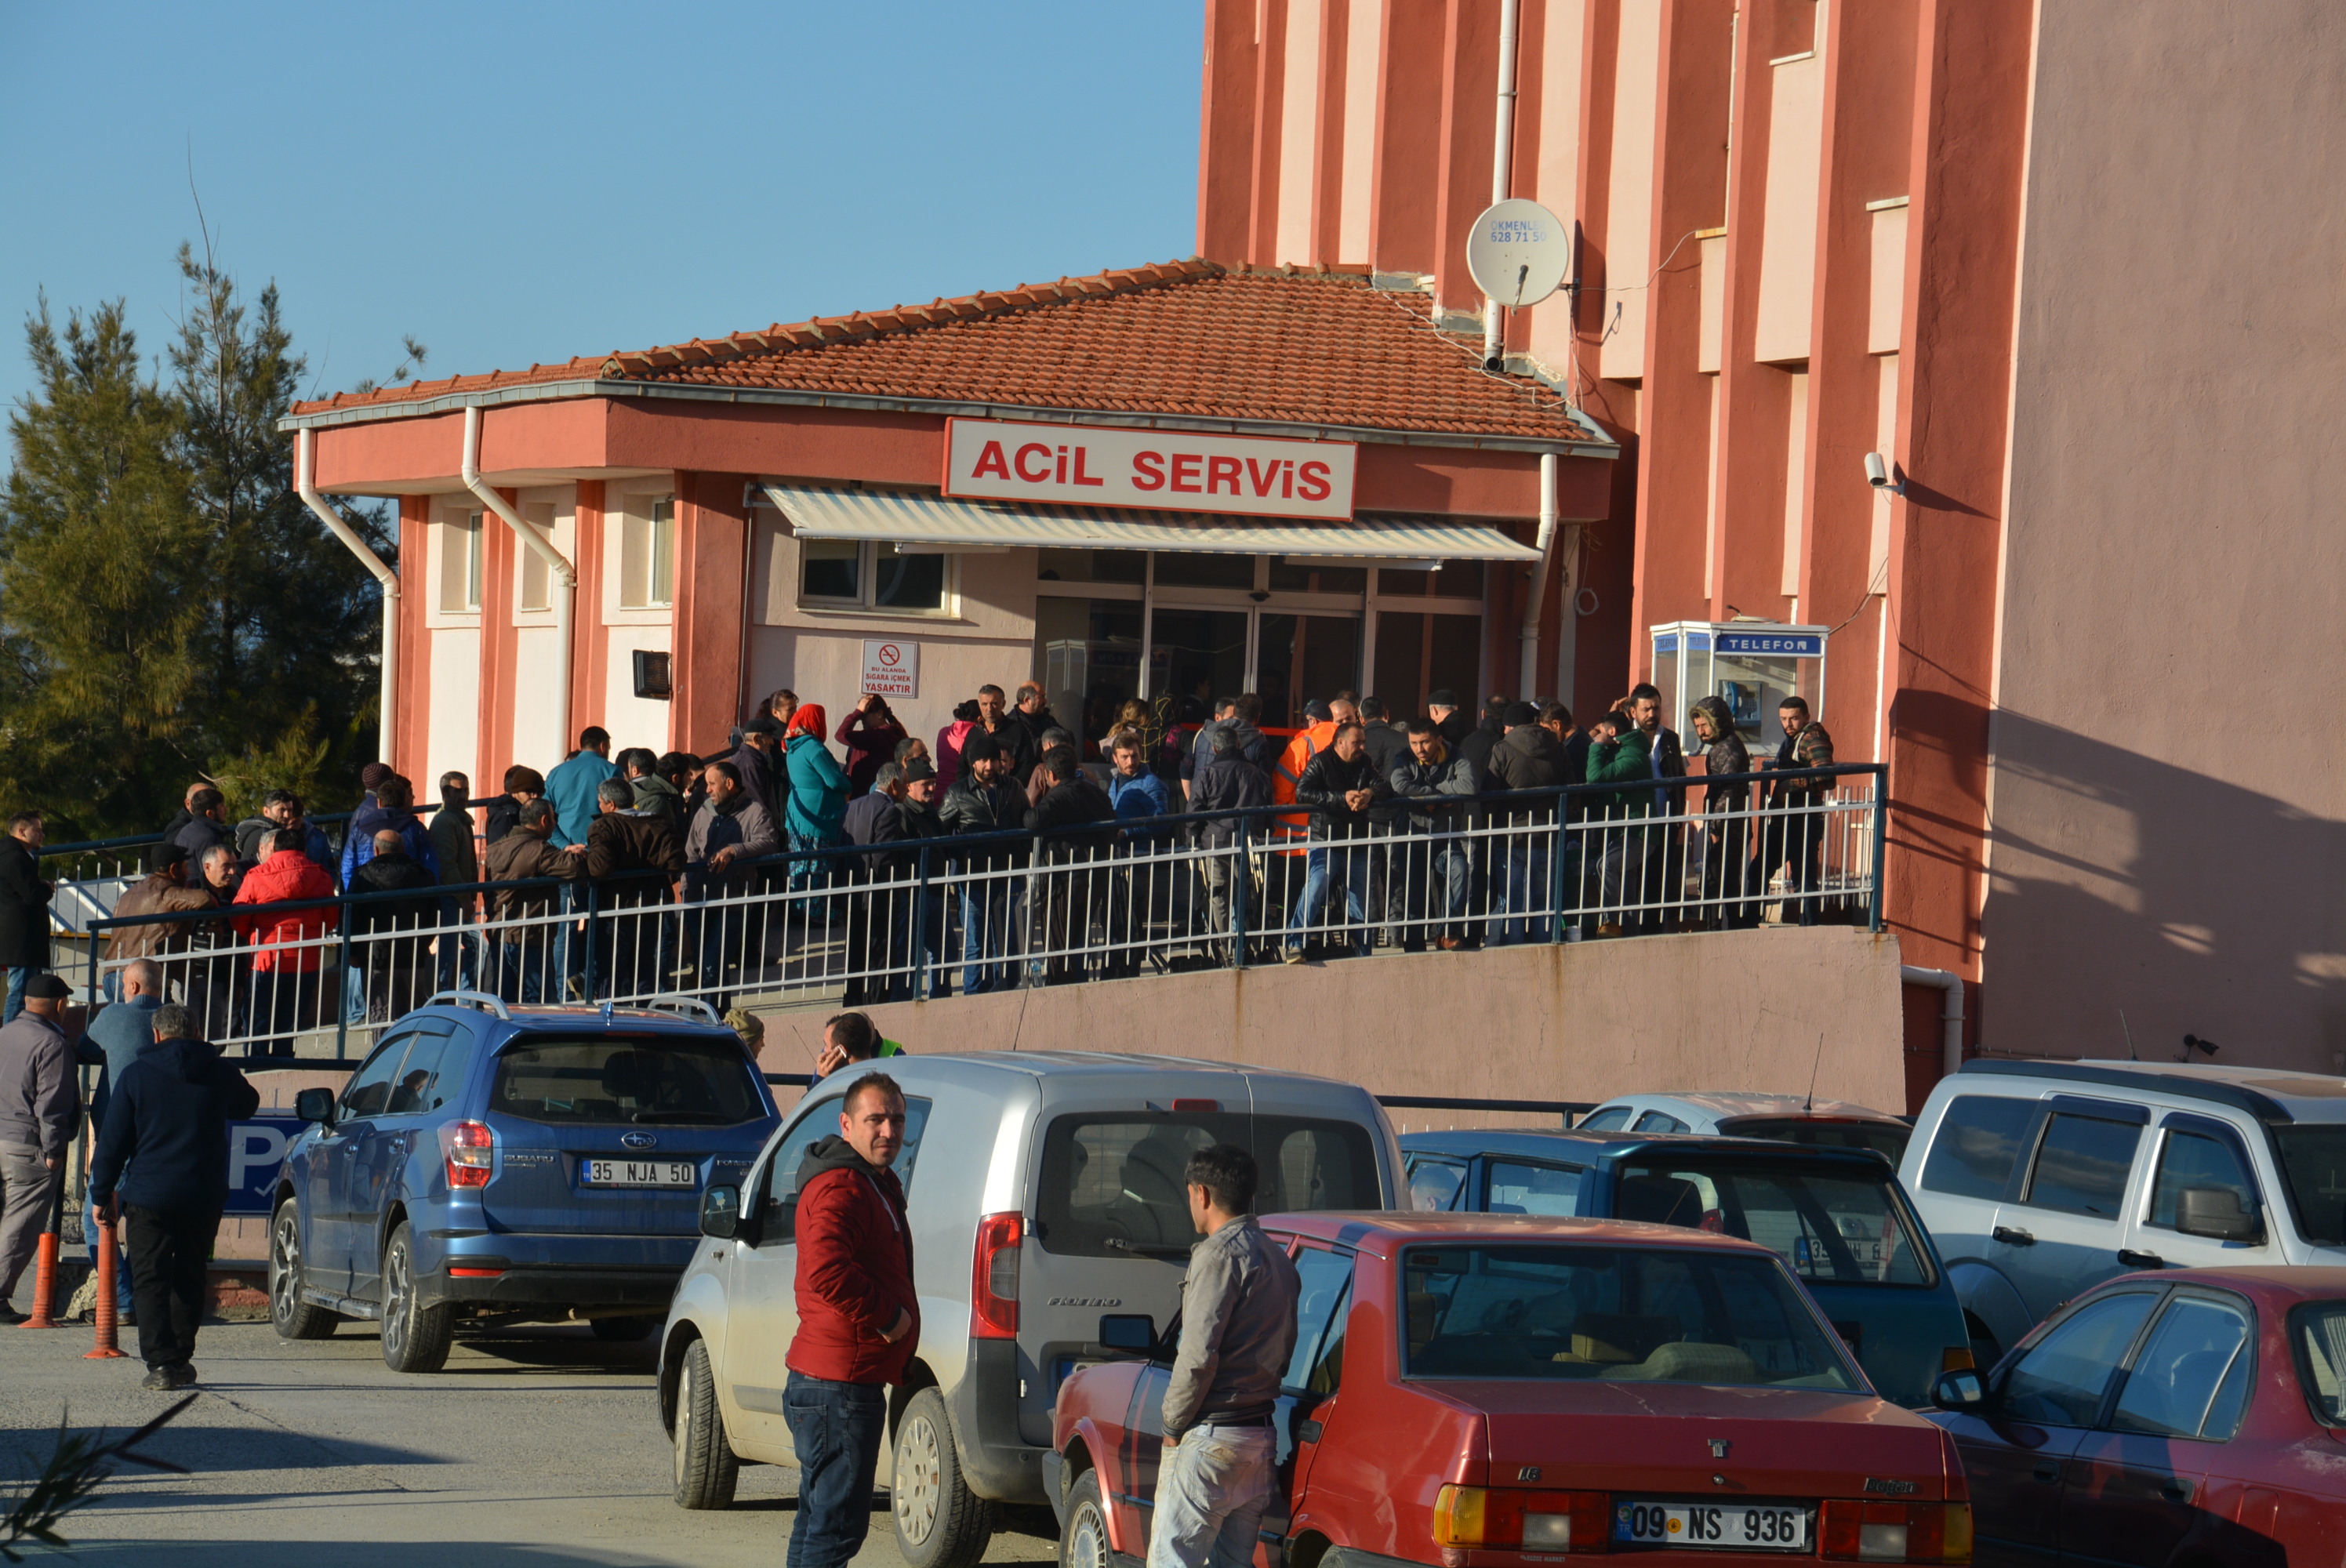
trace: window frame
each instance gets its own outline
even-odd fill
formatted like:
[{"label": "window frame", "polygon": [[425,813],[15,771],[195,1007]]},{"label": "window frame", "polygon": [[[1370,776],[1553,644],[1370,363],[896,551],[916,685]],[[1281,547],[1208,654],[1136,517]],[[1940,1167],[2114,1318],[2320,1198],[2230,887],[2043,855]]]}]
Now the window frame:
[{"label": "window frame", "polygon": [[2119,1355],[2116,1358],[2091,1416],[2078,1426],[2071,1427],[2036,1416],[2011,1417],[2033,1425],[2056,1426],[2068,1431],[2106,1431],[2116,1393],[2152,1326],[2160,1319],[2166,1298],[2174,1293],[2171,1287],[2135,1286],[2098,1292],[2082,1299],[2057,1319],[2042,1326],[2017,1351],[1997,1382],[1994,1396],[2000,1414],[2012,1380],[2025,1362],[2052,1337],[2085,1313],[2095,1309],[2103,1303],[2130,1297],[2148,1298],[2150,1303]]},{"label": "window frame", "polygon": [[[938,604],[933,607],[911,607],[878,605],[875,600],[882,541],[811,540],[799,538],[795,606],[803,611],[855,614],[920,620],[954,619],[959,617],[959,555],[950,552],[937,551],[933,557],[941,562]],[[807,544],[853,543],[856,546],[857,595],[853,597],[811,595],[806,588]],[[907,559],[930,558],[926,551]]]},{"label": "window frame", "polygon": [[[2170,1441],[2226,1442],[2238,1434],[2255,1401],[2261,1321],[2253,1302],[2232,1292],[2199,1286],[2179,1286],[2168,1288],[2165,1299],[2156,1306],[2127,1351],[2106,1396],[2095,1430]],[[2233,1311],[2245,1320],[2246,1331],[2239,1354],[2248,1357],[2248,1396],[2231,1430],[2221,1436],[2152,1432],[2134,1428],[2119,1428],[2113,1424],[2140,1356],[2146,1351],[2170,1313],[2185,1301],[2198,1301]],[[2229,1377],[2229,1364],[2210,1390],[2208,1407],[2202,1411],[2202,1423]]]},{"label": "window frame", "polygon": [[1449,1204],[1441,1209],[1411,1211],[1424,1213],[1444,1213],[1462,1212],[1457,1207],[1460,1196],[1467,1191],[1474,1180],[1474,1157],[1439,1151],[1404,1151],[1403,1186],[1405,1196],[1413,1196],[1413,1180],[1415,1173],[1421,1165],[1439,1165],[1459,1172],[1459,1181],[1452,1191]]},{"label": "window frame", "polygon": [[[1304,1256],[1318,1252],[1345,1264],[1348,1271],[1329,1312],[1314,1331],[1306,1368],[1307,1380],[1315,1372],[1325,1353],[1327,1336],[1331,1329],[1347,1320],[1357,1298],[1361,1257],[1356,1249],[1314,1237],[1288,1233],[1268,1233],[1275,1239],[1285,1242],[1290,1258],[1300,1275]],[[1281,1396],[1297,1400],[1303,1406],[1334,1398],[1339,1389],[1318,1394],[1306,1386],[1290,1385],[1284,1380],[1288,1368],[1281,1368]],[[1303,1349],[1299,1317],[1298,1350]]]},{"label": "window frame", "polygon": [[1490,1213],[1496,1167],[1501,1165],[1571,1175],[1574,1178],[1572,1216],[1577,1217],[1582,1211],[1582,1197],[1592,1175],[1590,1166],[1509,1153],[1488,1153],[1482,1157],[1479,1189],[1481,1202],[1479,1212]]},{"label": "window frame", "polygon": [[[2015,1200],[2015,1181],[2025,1181],[2034,1164],[2036,1143],[2045,1118],[2043,1099],[2035,1096],[1984,1093],[1954,1095],[1942,1109],[1923,1156],[1923,1165],[1918,1179],[1919,1189],[1947,1199],[1992,1205]],[[1931,1178],[1933,1163],[1937,1160],[1950,1132],[1950,1118],[1957,1106],[1973,1100],[1999,1102],[2023,1107],[2014,1134],[2014,1149],[2011,1163],[1994,1192],[1972,1191],[1934,1185]],[[1947,1156],[1950,1165],[1970,1169],[1951,1148]]]},{"label": "window frame", "polygon": [[2334,1417],[2324,1414],[2318,1402],[2301,1319],[2313,1313],[2342,1305],[2337,1298],[2303,1299],[2290,1306],[2284,1317],[2284,1330],[2297,1375],[2300,1393],[2315,1425],[2329,1432],[2346,1431],[2346,1367],[2335,1369],[2340,1374],[2341,1388],[2341,1408]]},{"label": "window frame", "polygon": [[[2017,1181],[2007,1184],[2007,1202],[2090,1223],[2125,1224],[2129,1213],[2127,1196],[2137,1190],[2136,1175],[2141,1165],[2146,1134],[2151,1130],[2147,1107],[2081,1096],[2053,1095],[2042,1100],[2027,1139],[2027,1159],[2014,1164]],[[2041,1202],[2035,1196],[2043,1156],[2057,1119],[2064,1117],[2132,1127],[2136,1135],[2121,1186],[2108,1215]]]},{"label": "window frame", "polygon": [[[614,587],[616,609],[632,612],[673,610],[674,606],[676,496],[672,492],[647,492],[626,496],[620,511],[619,557]],[[631,585],[640,584],[640,597],[630,598]],[[661,593],[663,567],[667,577],[665,597]]]},{"label": "window frame", "polygon": [[352,1120],[376,1121],[394,1114],[383,1109],[362,1111],[355,1110],[349,1096],[364,1083],[366,1071],[378,1062],[392,1059],[391,1071],[383,1081],[386,1105],[391,1087],[397,1083],[406,1054],[423,1031],[411,1027],[392,1034],[353,1071],[336,1098],[336,1125]]},{"label": "window frame", "polygon": [[2215,1141],[2229,1149],[2246,1178],[2253,1213],[2264,1222],[2268,1242],[2273,1237],[2269,1216],[2271,1205],[2258,1174],[2252,1153],[2236,1128],[2218,1118],[2191,1112],[2165,1112],[2153,1129],[2158,1143],[2147,1168],[2138,1217],[2141,1227],[2180,1234],[2171,1220],[2164,1223],[2156,1218],[2158,1185],[2165,1163],[2169,1137],[2178,1133]]}]

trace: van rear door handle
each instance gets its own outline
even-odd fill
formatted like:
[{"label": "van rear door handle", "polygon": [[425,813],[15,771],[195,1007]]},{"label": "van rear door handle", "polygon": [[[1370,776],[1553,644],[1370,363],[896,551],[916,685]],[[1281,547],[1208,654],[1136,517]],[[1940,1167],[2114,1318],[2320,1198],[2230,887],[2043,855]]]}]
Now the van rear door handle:
[{"label": "van rear door handle", "polygon": [[2166,1267],[2162,1256],[2154,1253],[2132,1249],[2121,1248],[2116,1254],[2117,1260],[2122,1264],[2133,1268],[2145,1269],[2158,1269]]},{"label": "van rear door handle", "polygon": [[1316,1442],[1321,1440],[1322,1432],[1322,1423],[1316,1420],[1303,1420],[1296,1422],[1294,1431],[1295,1441],[1301,1442]]},{"label": "van rear door handle", "polygon": [[2057,1461],[2045,1461],[2035,1463],[2033,1471],[2033,1478],[2039,1482],[2055,1483],[2060,1481],[2062,1471],[2061,1466]]},{"label": "van rear door handle", "polygon": [[1991,1230],[1992,1239],[2013,1246],[2030,1246],[2035,1244],[2035,1238],[2029,1231],[1998,1225]]},{"label": "van rear door handle", "polygon": [[2160,1484],[2159,1494],[2164,1501],[2179,1504],[2188,1504],[2191,1500],[2193,1488],[2190,1481],[2178,1478],[2169,1478]]}]

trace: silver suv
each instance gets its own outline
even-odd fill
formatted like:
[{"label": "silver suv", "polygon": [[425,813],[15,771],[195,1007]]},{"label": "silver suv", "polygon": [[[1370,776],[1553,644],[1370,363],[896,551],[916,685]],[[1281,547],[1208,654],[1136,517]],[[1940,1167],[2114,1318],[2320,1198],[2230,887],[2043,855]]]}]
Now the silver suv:
[{"label": "silver suv", "polygon": [[2121,1272],[2172,1268],[2346,1264],[2346,1082],[2335,1076],[2253,1068],[2107,1060],[2070,1062],[1974,1060],[1937,1084],[1919,1116],[1900,1175],[1944,1257],[1969,1321],[1976,1359],[1986,1367],[2062,1302]]},{"label": "silver suv", "polygon": [[[1251,1148],[1261,1169],[1258,1212],[1401,1207],[1399,1146],[1383,1112],[1365,1089],[1329,1080],[1170,1056],[1022,1052],[893,1057],[880,1064],[907,1093],[907,1141],[895,1166],[907,1189],[923,1329],[918,1356],[892,1399],[878,1483],[892,1490],[897,1543],[911,1568],[964,1568],[977,1562],[995,1526],[996,1504],[1043,1504],[1056,1393],[1071,1371],[1119,1352],[1146,1350],[1174,1315],[1193,1234],[1181,1176],[1190,1152],[1220,1141]],[[796,1175],[807,1145],[837,1130],[841,1101],[860,1067],[817,1083],[768,1143],[739,1188],[714,1186],[704,1196],[704,1242],[680,1280],[664,1330],[658,1388],[662,1417],[674,1441],[678,1502],[688,1508],[721,1507],[730,1501],[738,1462],[794,1463],[783,1411],[784,1359],[796,1329],[794,1217]]]}]

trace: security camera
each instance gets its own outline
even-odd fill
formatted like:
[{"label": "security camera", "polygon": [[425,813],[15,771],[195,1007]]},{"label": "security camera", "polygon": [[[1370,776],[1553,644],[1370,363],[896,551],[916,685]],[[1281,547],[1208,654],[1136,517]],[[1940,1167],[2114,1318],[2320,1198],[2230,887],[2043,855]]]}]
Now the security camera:
[{"label": "security camera", "polygon": [[1267,601],[1270,594],[1265,590],[1251,590],[1249,596],[1251,600],[1259,604]]},{"label": "security camera", "polygon": [[1869,452],[1864,454],[1864,466],[1869,484],[1877,488],[1889,490],[1892,494],[1902,495],[1904,488],[1902,482],[1893,477],[1889,464],[1880,453]]}]

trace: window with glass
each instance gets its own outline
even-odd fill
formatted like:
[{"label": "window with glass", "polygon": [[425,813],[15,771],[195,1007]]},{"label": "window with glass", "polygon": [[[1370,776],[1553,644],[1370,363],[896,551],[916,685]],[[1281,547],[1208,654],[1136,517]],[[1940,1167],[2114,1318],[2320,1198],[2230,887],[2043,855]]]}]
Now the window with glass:
[{"label": "window with glass", "polygon": [[2116,1219],[2143,1127],[2137,1125],[2065,1113],[2052,1115],[2043,1135],[2025,1201],[2031,1206],[2113,1220]]},{"label": "window with glass", "polygon": [[1726,1135],[1770,1139],[1821,1146],[1866,1149],[1880,1155],[1894,1168],[1901,1164],[1912,1132],[1902,1125],[1851,1121],[1840,1122],[1807,1117],[1737,1118],[1719,1123],[1718,1131]]},{"label": "window with glass", "polygon": [[1345,1320],[1350,1309],[1353,1255],[1309,1246],[1300,1248],[1294,1260],[1299,1281],[1296,1341],[1281,1382],[1288,1392],[1325,1396],[1335,1392],[1340,1378]]},{"label": "window with glass", "polygon": [[2245,1405],[2253,1359],[2251,1322],[2244,1310],[2231,1303],[2186,1295],[2173,1299],[2159,1318],[2128,1369],[2110,1424],[2116,1430],[2208,1441],[2224,1441],[2233,1435]]},{"label": "window with glass", "polygon": [[442,524],[443,547],[441,561],[441,606],[444,611],[462,613],[479,610],[482,601],[484,533],[484,513],[474,511],[450,516]]},{"label": "window with glass", "polygon": [[1260,1176],[1253,1207],[1256,1213],[1383,1207],[1373,1147],[1366,1129],[1355,1124],[1228,1112],[1188,1112],[1159,1116],[1065,1116],[1054,1121],[1045,1135],[1037,1209],[1037,1240],[1046,1251],[1063,1256],[1185,1256],[1198,1237],[1188,1211],[1184,1174],[1190,1155],[1218,1143],[1229,1142],[1252,1152]]},{"label": "window with glass", "polygon": [[2181,1194],[2189,1188],[2218,1188],[2234,1193],[2243,1214],[2255,1215],[2259,1207],[2258,1192],[2235,1146],[2226,1138],[2169,1126],[2164,1131],[2154,1183],[2149,1225],[2174,1228]]},{"label": "window with glass", "polygon": [[416,1034],[388,1095],[385,1115],[420,1115],[446,1109],[461,1097],[472,1057],[473,1040],[469,1031]]},{"label": "window with glass", "polygon": [[1569,1217],[1577,1213],[1577,1194],[1585,1173],[1579,1168],[1527,1162],[1494,1159],[1488,1161],[1488,1212]]},{"label": "window with glass", "polygon": [[2300,1233],[2310,1244],[2329,1247],[2346,1246],[2346,1125],[2302,1124],[2269,1129],[2268,1135],[2288,1188]]},{"label": "window with glass", "polygon": [[528,1120],[564,1125],[729,1125],[765,1115],[750,1063],[736,1044],[680,1037],[610,1034],[575,1039],[525,1035],[498,1056],[490,1109]]},{"label": "window with glass", "polygon": [[1408,1247],[1404,1252],[1406,1376],[1433,1379],[1580,1380],[1787,1387],[1859,1392],[1864,1387],[1838,1339],[1826,1330],[1799,1287],[1772,1257],[1711,1249],[1577,1246]]},{"label": "window with glass", "polygon": [[947,555],[904,551],[905,547],[882,542],[822,539],[801,539],[801,603],[816,607],[856,608],[912,614],[938,612],[945,607]]},{"label": "window with glass", "polygon": [[[526,542],[517,542],[519,580],[515,608],[524,612],[544,611],[551,607],[551,568],[545,556]],[[556,536],[556,509],[552,503],[529,503],[522,506],[524,520],[542,537],[551,542]]]},{"label": "window with glass", "polygon": [[1414,1211],[1445,1212],[1455,1208],[1466,1180],[1468,1167],[1464,1161],[1422,1156],[1413,1162],[1409,1172],[1410,1207]]},{"label": "window with glass", "polygon": [[341,1097],[340,1120],[384,1115],[401,1064],[413,1038],[413,1033],[397,1035],[377,1049],[355,1072]]},{"label": "window with glass", "polygon": [[1041,595],[1036,601],[1033,678],[1043,684],[1050,710],[1076,734],[1086,756],[1096,756],[1097,744],[1126,701],[1138,696],[1144,606],[1137,599],[1069,598]]},{"label": "window with glass", "polygon": [[2292,1309],[2289,1319],[2290,1336],[2306,1397],[2316,1420],[2330,1428],[2346,1427],[2346,1300],[2308,1302]]},{"label": "window with glass", "polygon": [[1877,1177],[1851,1172],[1846,1166],[1805,1167],[1795,1161],[1681,1160],[1623,1165],[1617,1176],[1616,1217],[1717,1231],[1757,1242],[1778,1253],[1802,1279],[1839,1284],[1929,1285],[1935,1279],[1910,1217],[1894,1198],[1888,1172]]},{"label": "window with glass", "polygon": [[1953,1196],[1994,1200],[2002,1198],[2021,1153],[2022,1142],[2036,1115],[2036,1100],[1966,1095],[1952,1100],[1943,1115],[1923,1173],[1923,1188]]},{"label": "window with glass", "polygon": [[674,522],[675,504],[673,496],[638,497],[624,515],[621,539],[620,604],[623,608],[667,607],[672,605],[675,562]]},{"label": "window with glass", "polygon": [[1998,1414],[2020,1420],[2068,1427],[2086,1427],[2095,1423],[2110,1380],[2157,1297],[2147,1291],[2131,1291],[2100,1298],[2083,1307],[2025,1352],[2000,1391]]}]

